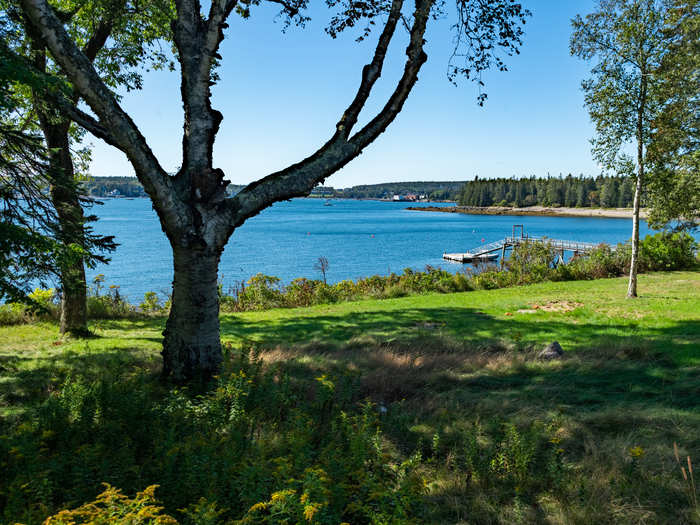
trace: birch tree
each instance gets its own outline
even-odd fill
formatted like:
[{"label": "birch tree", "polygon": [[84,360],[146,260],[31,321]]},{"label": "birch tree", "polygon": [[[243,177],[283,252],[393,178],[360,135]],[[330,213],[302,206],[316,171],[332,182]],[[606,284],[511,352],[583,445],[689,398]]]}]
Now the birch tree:
[{"label": "birch tree", "polygon": [[[605,170],[624,175],[628,173],[636,177],[633,205],[632,250],[627,298],[637,297],[637,271],[639,251],[639,216],[647,163],[647,150],[651,140],[652,123],[658,111],[658,81],[656,75],[663,55],[664,45],[662,34],[663,18],[663,5],[657,0],[599,0],[596,11],[583,18],[579,15],[572,20],[573,32],[570,42],[571,54],[594,63],[591,73],[592,77],[582,83],[586,104],[597,133],[592,142],[592,153]],[[632,147],[637,151],[632,156],[628,152]]]},{"label": "birch tree", "polygon": [[[219,48],[228,26],[227,21],[234,12],[247,17],[261,1],[211,0],[204,9],[198,0],[176,0],[171,34],[179,67],[184,115],[181,168],[174,176],[168,175],[148,145],[147,141],[70,34],[47,0],[19,0],[23,10],[74,87],[92,110],[92,115],[64,100],[65,113],[94,135],[124,152],[152,201],[173,252],[174,271],[172,305],[163,338],[163,373],[177,381],[208,376],[218,369],[222,359],[219,329],[218,268],[222,251],[235,229],[273,203],[308,194],[315,186],[354,159],[389,126],[402,109],[427,58],[425,47],[426,29],[433,20],[446,16],[446,4],[435,0],[417,0],[404,4],[404,0],[330,0],[326,3],[333,13],[327,31],[334,37],[350,26],[365,26],[364,36],[377,38],[373,54],[360,72],[357,89],[325,142],[309,157],[251,183],[233,197],[227,196],[225,174],[213,164],[213,145],[223,117],[211,104],[211,87],[216,83],[215,66],[221,59]],[[518,52],[527,11],[513,0],[456,0],[454,30],[455,51],[450,62],[449,76],[453,81],[461,75],[480,81],[480,74],[490,67],[505,70],[504,56]],[[403,71],[382,107],[358,130],[358,118],[380,76],[394,33],[405,29],[408,33]],[[281,6],[280,15],[289,23],[304,24],[308,0],[269,0]]]}]

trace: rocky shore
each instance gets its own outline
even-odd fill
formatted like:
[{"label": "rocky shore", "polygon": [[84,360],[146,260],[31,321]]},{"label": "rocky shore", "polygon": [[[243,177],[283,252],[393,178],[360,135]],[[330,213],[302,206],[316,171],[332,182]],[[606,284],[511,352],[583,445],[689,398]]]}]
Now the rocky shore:
[{"label": "rocky shore", "polygon": [[[521,208],[492,206],[490,207],[467,207],[459,206],[447,207],[425,206],[414,206],[406,209],[417,211],[425,211],[455,213],[485,215],[541,216],[572,217],[628,218],[632,218],[633,213],[632,209],[626,208],[571,208],[561,207],[555,208],[539,206],[534,206]],[[642,210],[639,215],[644,220],[647,216],[646,211]]]}]

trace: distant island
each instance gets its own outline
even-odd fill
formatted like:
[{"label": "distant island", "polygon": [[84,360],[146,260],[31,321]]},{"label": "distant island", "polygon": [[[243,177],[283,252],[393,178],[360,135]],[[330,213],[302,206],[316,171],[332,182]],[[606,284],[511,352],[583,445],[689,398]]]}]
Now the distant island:
[{"label": "distant island", "polygon": [[[464,181],[429,182],[419,181],[417,182],[397,182],[354,186],[349,188],[339,189],[328,186],[319,186],[311,192],[310,197],[324,198],[368,199],[411,202],[418,201],[451,201],[456,202],[465,184]],[[98,198],[134,198],[147,197],[144,189],[140,182],[134,177],[91,177],[83,182],[83,186],[87,195]],[[227,190],[233,195],[246,186],[230,184]]]},{"label": "distant island", "polygon": [[526,208],[537,206],[548,208],[631,208],[633,204],[635,182],[631,177],[609,176],[586,177],[582,175],[576,176],[570,174],[565,176],[493,178],[487,179],[476,178],[464,184],[457,200],[460,206],[481,208],[494,207]]},{"label": "distant island", "polygon": [[[103,177],[90,177],[82,182],[85,193],[89,196],[97,198],[145,198],[147,195],[141,183],[135,177],[115,176]],[[227,189],[233,195],[245,186],[242,185],[236,185],[230,184]]]},{"label": "distant island", "polygon": [[[411,181],[358,185],[347,188],[336,188],[329,186],[318,186],[312,190],[309,197],[328,199],[335,198],[414,202],[455,202],[461,207],[471,208],[470,214],[481,208],[485,214],[504,214],[507,208],[511,214],[530,215],[535,214],[544,215],[603,216],[603,211],[580,213],[580,209],[603,208],[607,210],[621,208],[626,210],[606,211],[606,216],[629,216],[627,208],[631,208],[634,194],[634,181],[629,177],[601,176],[596,177],[574,176],[570,174],[566,176],[551,177],[521,177],[481,179],[477,177],[470,181]],[[87,195],[98,198],[138,198],[147,196],[140,182],[134,177],[92,177],[83,182]],[[232,196],[242,189],[244,185],[230,184],[227,189]]]}]

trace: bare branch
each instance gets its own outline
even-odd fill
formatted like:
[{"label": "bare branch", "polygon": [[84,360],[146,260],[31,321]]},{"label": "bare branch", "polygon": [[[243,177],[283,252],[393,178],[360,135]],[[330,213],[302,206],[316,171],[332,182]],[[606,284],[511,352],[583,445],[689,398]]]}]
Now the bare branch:
[{"label": "bare branch", "polygon": [[[409,44],[406,50],[407,57],[404,72],[395,90],[380,113],[355,135],[347,141],[349,131],[344,127],[343,122],[355,122],[360,109],[369,94],[368,90],[379,75],[374,79],[363,71],[363,79],[358,93],[338,125],[338,129],[333,137],[310,157],[277,173],[272,174],[249,185],[227,202],[231,216],[231,229],[235,228],[246,220],[274,202],[306,195],[320,182],[358,156],[366,146],[385,130],[398,114],[416,81],[419,70],[427,58],[423,50],[425,31],[433,0],[415,0],[415,6]],[[386,51],[385,33],[383,32],[374,55],[383,55]],[[394,28],[399,18],[392,7],[392,23]]]},{"label": "bare branch", "polygon": [[391,10],[387,21],[378,41],[372,61],[363,67],[362,74],[362,81],[354,99],[337,125],[338,132],[343,138],[347,138],[357,121],[359,115],[370,94],[371,90],[375,83],[381,75],[383,64],[389,44],[395,31],[397,23],[401,15],[401,11],[403,4],[403,0],[393,0]]},{"label": "bare branch", "polygon": [[405,65],[404,72],[396,88],[380,113],[361,130],[350,139],[350,143],[362,149],[378,137],[398,115],[418,78],[418,72],[428,58],[423,49],[424,43],[424,36],[432,2],[427,0],[416,0],[416,10],[414,14],[414,23],[411,31],[409,44],[406,50],[407,59]]}]

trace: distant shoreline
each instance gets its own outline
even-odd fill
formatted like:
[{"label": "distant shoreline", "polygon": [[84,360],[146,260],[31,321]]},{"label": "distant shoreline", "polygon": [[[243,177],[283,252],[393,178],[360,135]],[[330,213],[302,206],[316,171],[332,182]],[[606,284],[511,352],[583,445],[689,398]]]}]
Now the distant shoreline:
[{"label": "distant shoreline", "polygon": [[[468,214],[477,215],[501,215],[524,216],[581,217],[618,218],[632,218],[633,214],[633,210],[628,208],[612,208],[608,209],[600,208],[571,208],[561,207],[557,208],[538,206],[533,206],[524,208],[504,207],[490,206],[492,207],[465,207],[459,206],[447,207],[425,206],[415,206],[406,208],[409,210]],[[646,219],[647,215],[646,211],[640,210],[640,218]]]}]

